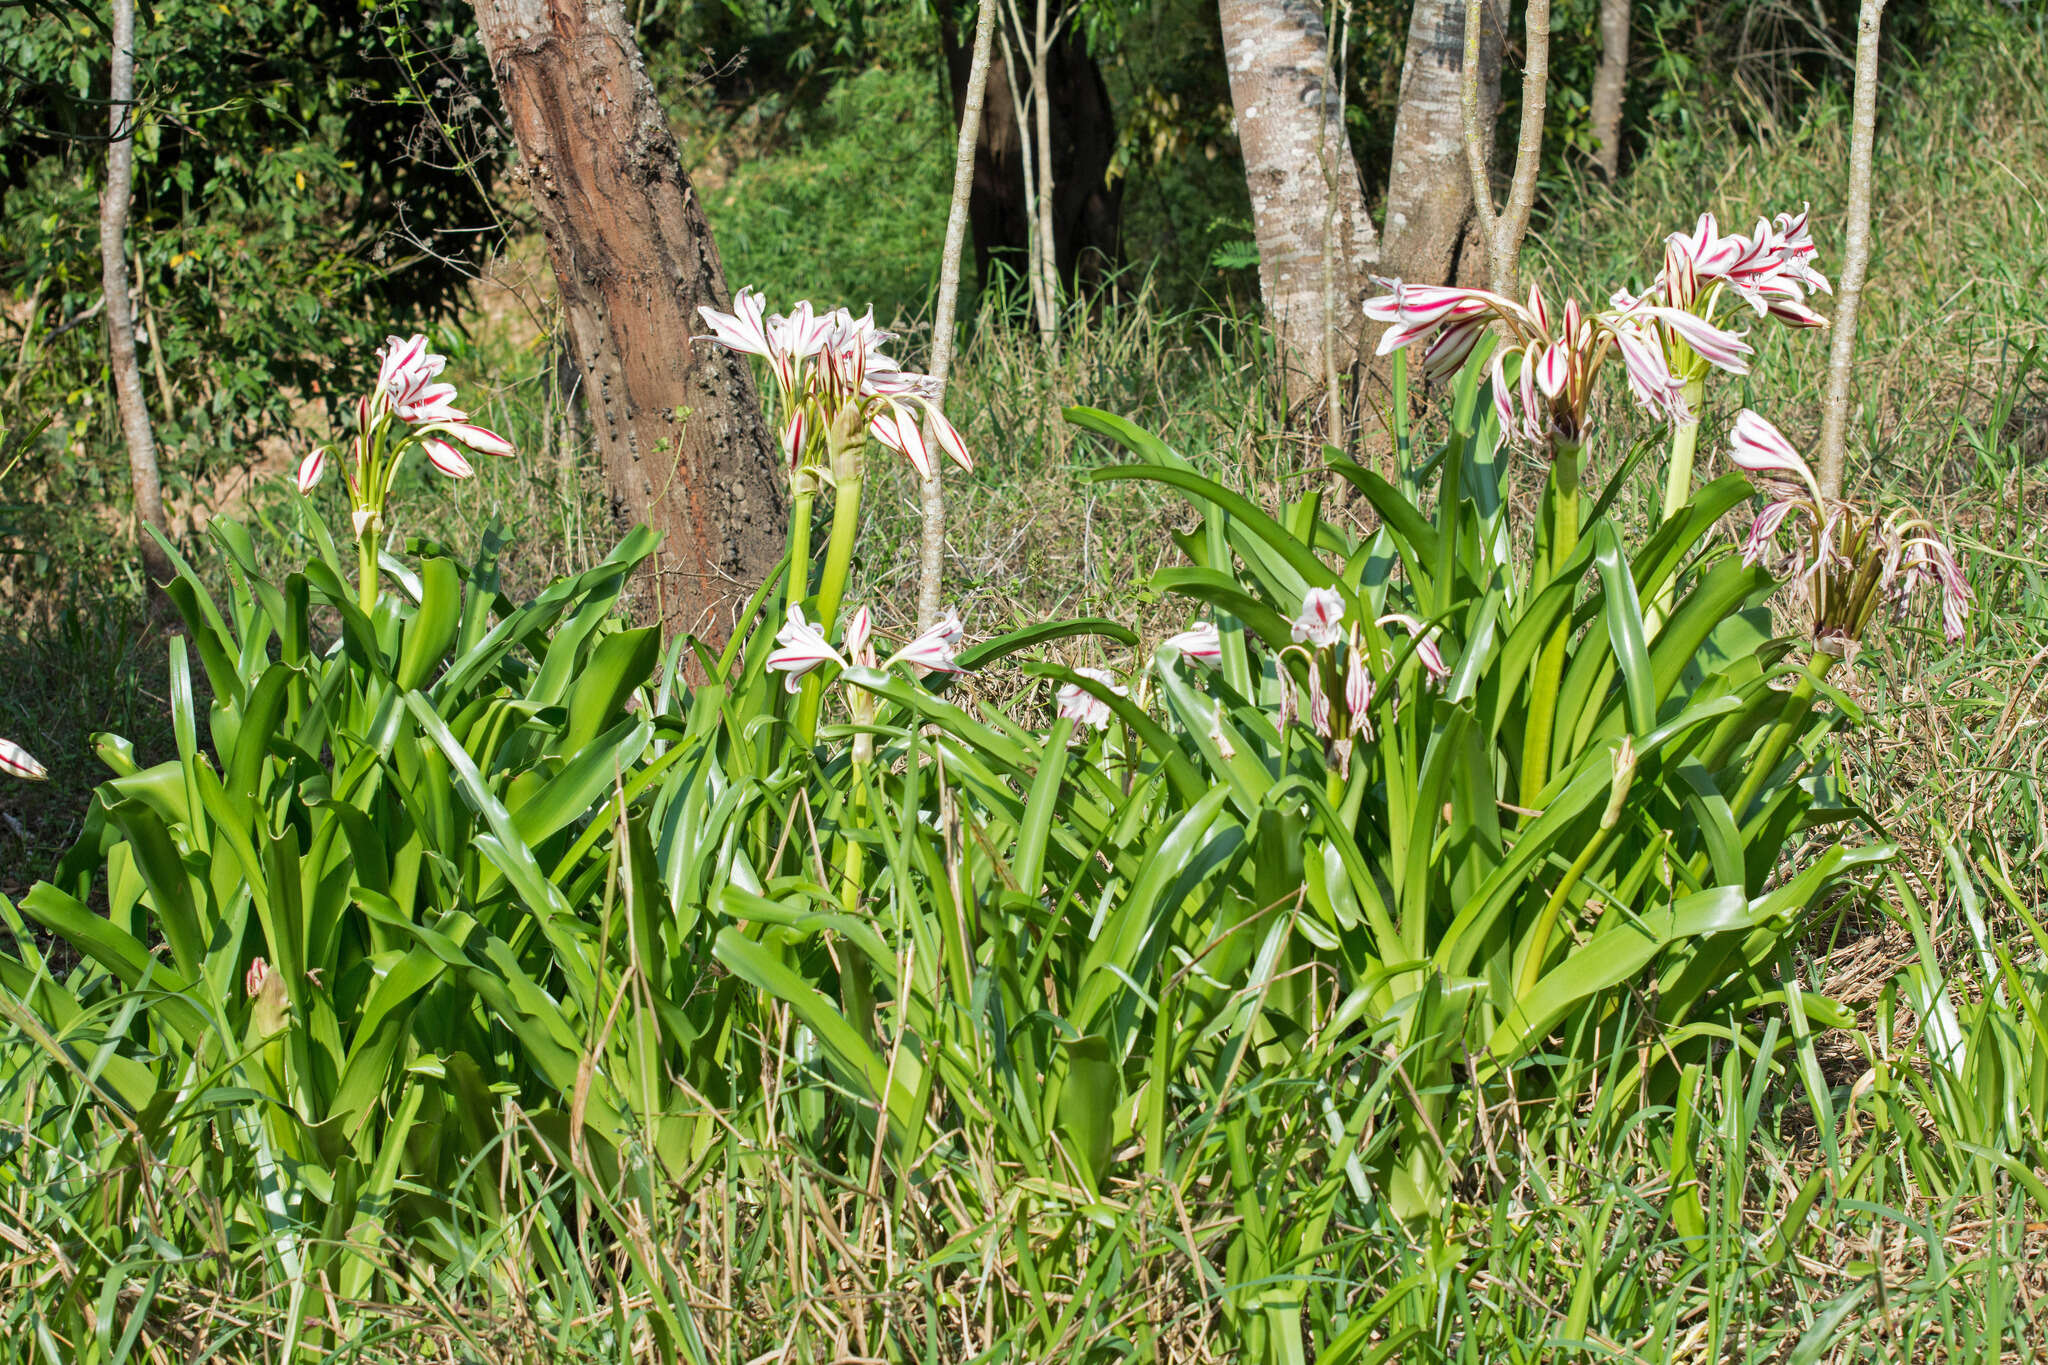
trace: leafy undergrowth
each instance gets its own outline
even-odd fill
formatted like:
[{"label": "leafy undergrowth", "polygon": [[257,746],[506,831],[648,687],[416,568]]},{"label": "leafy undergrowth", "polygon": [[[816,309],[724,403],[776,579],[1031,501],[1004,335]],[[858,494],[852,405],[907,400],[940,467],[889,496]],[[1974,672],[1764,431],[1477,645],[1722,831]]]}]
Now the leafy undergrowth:
[{"label": "leafy undergrowth", "polygon": [[[292,608],[232,625],[277,645],[207,658],[203,629],[173,642],[131,614],[73,609],[12,632],[6,733],[34,736],[57,781],[4,789],[10,902],[87,826],[94,729],[129,736],[139,768],[174,759],[192,786],[129,778],[122,810],[90,826],[92,855],[24,908],[105,970],[74,975],[74,948],[38,967],[26,922],[0,997],[0,1334],[53,1360],[1306,1360],[1995,1361],[2032,1359],[2048,1329],[2048,936],[2039,928],[2043,658],[2040,311],[2048,52],[2020,18],[1905,75],[1887,109],[1879,256],[1865,316],[1861,478],[1937,509],[1963,538],[1979,603],[1964,647],[1895,625],[1834,680],[1864,713],[1809,796],[1862,805],[1754,871],[1759,892],[1843,842],[1900,846],[1892,871],[1819,890],[1704,1029],[1670,1026],[1671,989],[1623,984],[1526,1054],[1498,1055],[1450,1000],[1390,997],[1399,955],[1360,940],[1332,885],[1401,900],[1406,851],[1363,821],[1362,869],[1289,865],[1339,826],[1274,801],[1272,829],[1202,795],[1246,779],[1209,730],[1325,793],[1323,759],[1273,745],[1255,718],[1275,697],[1175,692],[1153,649],[1197,609],[1154,582],[1208,542],[1214,512],[1153,481],[1083,481],[1127,454],[1058,415],[1071,402],[1128,414],[1213,480],[1298,524],[1319,492],[1332,554],[1389,505],[1329,489],[1320,451],[1289,438],[1251,327],[1231,318],[1158,315],[1144,289],[1067,322],[1059,361],[984,317],[958,367],[950,410],[980,461],[950,478],[949,582],[975,640],[1065,617],[1109,616],[1136,632],[1062,635],[990,665],[939,698],[900,687],[865,789],[843,747],[792,758],[772,678],[690,704],[652,685],[646,640],[613,627],[612,537],[543,346],[502,318],[455,367],[522,448],[456,501],[422,483],[394,491],[394,524],[453,548],[407,600],[366,625],[316,576],[303,633],[344,653],[289,655]],[[1808,123],[1763,143],[1653,146],[1619,189],[1567,193],[1536,262],[1563,279],[1603,280],[1707,205],[1731,227],[1808,198],[1828,222],[1845,128],[1826,99]],[[852,593],[898,631],[910,615],[916,492],[894,465],[875,465]],[[1069,758],[1053,698],[1084,664],[1145,676],[1172,735],[1108,732]],[[1825,344],[1758,327],[1767,391],[1722,390],[1704,451],[1743,403],[1808,437]],[[1203,867],[1150,967],[1094,953],[1139,885]],[[334,731],[241,749],[205,712],[267,681],[290,724],[338,705]],[[463,684],[427,687],[411,644],[461,577],[447,651],[476,661]],[[1677,769],[1646,775],[1630,858],[1688,828]],[[1335,906],[1315,938],[1280,935],[1262,873]],[[279,512],[245,572],[280,583],[311,551]],[[1592,827],[1591,808],[1515,903],[1525,932]],[[1384,727],[1422,752],[1431,703],[1412,662]],[[1543,470],[1517,464],[1501,484],[1512,521],[1534,521]],[[1651,432],[1619,404],[1602,413],[1607,469]],[[1559,962],[1599,947],[1597,907],[1582,888]],[[1471,891],[1448,874],[1415,895],[1438,930]],[[1357,797],[1377,814],[1418,771],[1388,759]],[[512,528],[483,607],[475,550],[493,523]],[[1631,544],[1649,528],[1649,479],[1612,518]],[[196,910],[190,934],[145,922],[183,890]],[[891,890],[848,907],[849,866]],[[495,645],[489,625],[556,593]],[[322,926],[285,958],[286,916]],[[1619,764],[1588,748],[1599,801]],[[218,744],[214,794],[189,757]],[[285,1042],[261,1022],[284,993]]]}]

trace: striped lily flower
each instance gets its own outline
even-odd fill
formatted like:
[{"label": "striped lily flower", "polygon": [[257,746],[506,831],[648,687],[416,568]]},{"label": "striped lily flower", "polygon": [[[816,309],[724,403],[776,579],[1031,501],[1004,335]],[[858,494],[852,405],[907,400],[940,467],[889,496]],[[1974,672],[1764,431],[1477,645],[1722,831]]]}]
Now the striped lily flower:
[{"label": "striped lily flower", "polygon": [[[1109,704],[1092,690],[1071,682],[1061,686],[1056,695],[1055,711],[1057,716],[1075,721],[1076,725],[1097,729],[1105,729],[1114,714]],[[1096,683],[1117,696],[1128,696],[1128,689],[1111,674],[1101,669],[1082,667],[1074,670],[1078,676]]]},{"label": "striped lily flower", "polygon": [[1792,544],[1772,567],[1789,579],[1809,610],[1816,647],[1845,658],[1858,647],[1879,606],[1888,604],[1902,617],[1928,592],[1936,593],[1944,637],[1952,645],[1962,640],[1974,598],[1957,556],[1930,521],[1909,506],[1882,511],[1822,497],[1809,467],[1789,440],[1773,424],[1750,410],[1740,412],[1730,436],[1730,458],[1768,491],[1771,499],[1757,515],[1742,551],[1747,563],[1766,562],[1787,536]]},{"label": "striped lily flower", "polygon": [[[1599,372],[1610,353],[1621,356],[1632,396],[1646,409],[1673,420],[1683,420],[1682,386],[1667,360],[1658,327],[1681,329],[1711,361],[1735,372],[1745,372],[1749,348],[1739,335],[1665,306],[1617,293],[1609,310],[1593,313],[1572,299],[1554,311],[1537,286],[1523,304],[1485,290],[1411,286],[1397,280],[1380,279],[1388,292],[1365,303],[1367,318],[1390,323],[1376,350],[1383,356],[1430,338],[1421,364],[1426,375],[1440,378],[1461,366],[1487,328],[1498,325],[1506,337],[1492,358],[1493,396],[1502,430],[1529,448],[1579,448],[1588,435],[1591,397]],[[1518,379],[1508,379],[1508,362],[1518,361]]]},{"label": "striped lily flower", "polygon": [[[862,430],[875,442],[904,456],[922,477],[932,473],[932,444],[964,470],[972,470],[972,458],[957,428],[940,411],[933,395],[937,385],[927,376],[903,370],[885,348],[896,338],[875,323],[872,308],[857,318],[844,307],[818,313],[808,301],[798,303],[788,315],[765,316],[764,297],[748,287],[738,292],[731,314],[707,307],[698,309],[712,332],[705,338],[736,352],[764,357],[774,377],[782,414],[781,444],[794,483],[814,478],[818,436],[829,446],[838,433]],[[856,448],[825,453],[827,459],[859,458]],[[932,424],[928,442],[921,422]]]},{"label": "striped lily flower", "polygon": [[37,760],[18,744],[10,740],[0,738],[0,770],[23,780],[42,780],[47,778],[47,772]]}]

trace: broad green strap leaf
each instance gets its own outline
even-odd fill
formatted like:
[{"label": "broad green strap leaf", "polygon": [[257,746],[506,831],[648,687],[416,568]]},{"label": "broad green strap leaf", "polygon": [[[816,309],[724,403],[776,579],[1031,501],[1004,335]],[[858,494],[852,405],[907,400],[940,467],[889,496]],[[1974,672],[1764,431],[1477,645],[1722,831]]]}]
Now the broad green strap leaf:
[{"label": "broad green strap leaf", "polygon": [[1103,636],[1128,647],[1139,644],[1139,636],[1124,625],[1106,618],[1094,617],[1042,623],[1009,632],[962,651],[956,661],[964,668],[972,670],[1019,651],[1056,640],[1085,635]]},{"label": "broad green strap leaf", "polygon": [[420,604],[405,628],[395,680],[401,691],[412,691],[422,686],[453,643],[462,624],[462,601],[459,572],[452,559],[430,558],[423,563],[420,578]]},{"label": "broad green strap leaf", "polygon": [[[1656,727],[1658,699],[1644,637],[1644,622],[1634,583],[1612,523],[1604,520],[1594,526],[1594,563],[1603,584],[1610,642],[1621,673],[1631,729],[1638,734],[1646,734]],[[1561,722],[1556,731],[1558,739],[1568,741],[1575,726]],[[1561,753],[1554,757],[1554,766],[1566,757]]]},{"label": "broad green strap leaf", "polygon": [[1214,503],[1281,558],[1312,587],[1339,587],[1337,575],[1303,544],[1276,521],[1241,495],[1185,469],[1141,465],[1137,466],[1114,466],[1093,471],[1089,477],[1094,482],[1137,480],[1164,483]]}]

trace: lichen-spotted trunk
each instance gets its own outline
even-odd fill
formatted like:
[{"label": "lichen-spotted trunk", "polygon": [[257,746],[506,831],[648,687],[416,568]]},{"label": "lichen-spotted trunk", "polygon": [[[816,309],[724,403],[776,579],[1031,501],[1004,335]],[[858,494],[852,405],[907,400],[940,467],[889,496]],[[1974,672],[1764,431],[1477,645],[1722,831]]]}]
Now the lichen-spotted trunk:
[{"label": "lichen-spotted trunk", "polygon": [[1260,260],[1260,291],[1287,364],[1289,398],[1320,388],[1331,373],[1344,374],[1355,361],[1364,322],[1358,310],[1380,251],[1342,123],[1341,76],[1332,70],[1329,36],[1321,6],[1306,0],[1221,0],[1221,27]]}]

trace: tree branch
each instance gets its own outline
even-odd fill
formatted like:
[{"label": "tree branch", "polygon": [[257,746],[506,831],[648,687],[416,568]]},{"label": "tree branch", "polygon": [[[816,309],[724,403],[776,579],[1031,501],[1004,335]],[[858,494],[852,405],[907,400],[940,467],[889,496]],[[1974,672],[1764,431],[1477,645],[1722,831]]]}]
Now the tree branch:
[{"label": "tree branch", "polygon": [[1461,99],[1464,143],[1468,167],[1472,182],[1472,197],[1479,238],[1487,255],[1490,268],[1498,217],[1493,202],[1486,143],[1482,126],[1478,86],[1481,48],[1481,26],[1485,21],[1486,0],[1467,0],[1464,34],[1464,53],[1461,71]]},{"label": "tree branch", "polygon": [[1519,257],[1532,212],[1541,155],[1547,89],[1550,28],[1550,0],[1528,0],[1525,19],[1525,62],[1523,71],[1521,120],[1514,172],[1508,198],[1497,227],[1497,239],[1488,260],[1496,292],[1512,294],[1519,291]]}]

